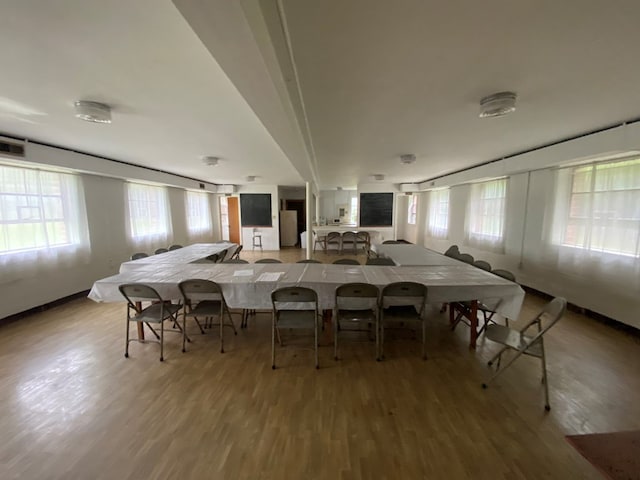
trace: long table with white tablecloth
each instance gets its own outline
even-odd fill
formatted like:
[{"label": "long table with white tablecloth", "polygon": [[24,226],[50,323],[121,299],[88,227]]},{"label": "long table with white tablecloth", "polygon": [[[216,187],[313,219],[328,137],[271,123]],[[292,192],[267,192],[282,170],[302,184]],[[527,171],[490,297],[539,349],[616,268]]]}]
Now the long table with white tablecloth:
[{"label": "long table with white tablecloth", "polygon": [[277,288],[288,286],[300,286],[312,288],[318,293],[320,309],[332,309],[335,304],[335,291],[338,286],[350,282],[365,282],[381,287],[393,282],[410,281],[421,283],[428,287],[427,302],[431,304],[480,299],[484,301],[499,300],[496,310],[508,318],[517,318],[524,298],[524,292],[519,285],[472,266],[463,264],[425,267],[369,266],[322,264],[196,264],[174,265],[165,264],[142,266],[95,282],[89,295],[92,300],[99,302],[116,302],[124,300],[118,289],[119,285],[127,283],[144,283],[156,289],[164,299],[181,300],[178,283],[189,278],[209,279],[220,284],[228,305],[232,308],[271,309],[270,293]]},{"label": "long table with white tablecloth", "polygon": [[237,244],[229,242],[219,242],[217,243],[202,243],[194,244],[178,249],[163,253],[125,262],[121,264],[119,272],[122,273],[135,269],[148,266],[154,266],[158,269],[160,265],[181,265],[199,261],[213,254],[219,254],[237,246]]},{"label": "long table with white tablecloth", "polygon": [[397,266],[458,266],[464,263],[458,260],[444,255],[440,253],[415,244],[373,244],[371,250],[379,256],[391,258]]}]

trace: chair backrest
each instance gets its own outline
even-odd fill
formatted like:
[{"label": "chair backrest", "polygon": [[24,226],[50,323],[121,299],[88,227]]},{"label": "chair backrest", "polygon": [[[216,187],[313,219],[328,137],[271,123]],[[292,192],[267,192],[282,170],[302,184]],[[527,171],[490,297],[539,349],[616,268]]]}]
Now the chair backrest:
[{"label": "chair backrest", "polygon": [[155,250],[154,254],[158,254],[167,253],[168,251],[168,249],[166,248],[159,248]]},{"label": "chair backrest", "polygon": [[[284,288],[277,289],[271,293],[271,298],[274,311],[286,309],[289,310],[317,310],[318,306],[318,300],[317,293],[312,289],[304,287],[282,287]],[[293,303],[307,304],[305,305],[300,305],[307,308],[296,308],[294,305],[291,309]]]},{"label": "chair backrest", "polygon": [[171,251],[176,250],[182,248],[183,248],[183,246],[178,244],[173,244],[175,245],[171,245],[168,250]]},{"label": "chair backrest", "polygon": [[381,243],[383,244],[400,244],[405,243],[400,241],[394,240],[386,240]]},{"label": "chair backrest", "polygon": [[395,262],[392,259],[384,257],[380,257],[376,258],[371,258],[367,259],[366,264],[366,265],[387,266],[395,266]]},{"label": "chair backrest", "polygon": [[237,258],[231,258],[233,259],[228,259],[223,261],[222,263],[227,264],[248,264],[250,263],[246,260]]},{"label": "chair backrest", "polygon": [[219,254],[215,253],[210,255],[209,255],[206,257],[205,258],[210,261],[214,263],[218,263],[220,259]]},{"label": "chair backrest", "polygon": [[372,309],[377,308],[380,294],[378,287],[372,284],[355,282],[341,285],[336,290],[336,306],[340,309]]},{"label": "chair backrest", "polygon": [[243,245],[238,245],[238,246],[234,253],[230,258],[235,259],[239,259],[240,252],[242,251],[243,247]]},{"label": "chair backrest", "polygon": [[343,242],[356,242],[357,238],[356,234],[355,232],[347,231],[342,234],[342,238]]},{"label": "chair backrest", "polygon": [[282,263],[282,261],[278,259],[270,258],[264,258],[262,259],[257,260],[253,263],[259,264],[260,263]]},{"label": "chair backrest", "polygon": [[516,278],[514,274],[507,270],[501,269],[494,269],[496,270],[491,270],[491,274],[492,273],[513,282],[516,282]]},{"label": "chair backrest", "polygon": [[253,230],[253,236],[259,236],[261,235],[261,231],[258,228],[254,227]]},{"label": "chair backrest", "polygon": [[457,258],[457,257],[460,253],[459,251],[459,247],[456,245],[451,245],[444,253],[444,255],[447,256]]},{"label": "chair backrest", "polygon": [[474,258],[472,255],[468,254],[459,254],[456,258],[461,261],[469,264],[473,264],[474,262]]},{"label": "chair backrest", "polygon": [[357,260],[353,259],[341,258],[343,259],[338,259],[333,262],[333,264],[352,265],[360,265],[360,264]]},{"label": "chair backrest", "polygon": [[370,239],[370,235],[369,232],[365,231],[360,231],[356,233],[358,243],[359,242],[364,242],[369,243]]},{"label": "chair backrest", "polygon": [[119,285],[118,289],[125,298],[130,306],[135,309],[137,309],[135,303],[138,301],[158,301],[162,302],[163,300],[155,289],[145,284],[139,283],[132,283],[126,284]]},{"label": "chair backrest", "polygon": [[486,271],[490,271],[492,270],[491,266],[488,262],[481,260],[477,260],[472,264],[476,267]]},{"label": "chair backrest", "polygon": [[216,283],[212,281],[203,279],[190,279],[179,282],[178,286],[187,306],[202,300],[220,300],[224,302],[224,296],[221,287]]},{"label": "chair backrest", "polygon": [[411,305],[418,306],[418,312],[421,314],[425,306],[427,294],[427,286],[414,282],[396,282],[386,285],[381,292],[381,304],[383,308],[393,305]]},{"label": "chair backrest", "polygon": [[145,258],[149,256],[147,253],[141,252],[137,252],[139,253],[135,253],[131,256],[131,260],[137,260],[143,258]]},{"label": "chair backrest", "polygon": [[524,332],[530,327],[536,323],[538,327],[538,330],[535,336],[533,336],[529,342],[530,345],[534,343],[561,319],[566,311],[567,303],[566,299],[560,297],[556,297],[546,304],[538,315],[521,330]]},{"label": "chair backrest", "polygon": [[297,263],[308,263],[321,264],[322,262],[318,260],[314,259],[304,259],[296,262]]},{"label": "chair backrest", "polygon": [[330,242],[339,243],[341,240],[342,234],[339,232],[330,232],[326,235],[326,239],[327,243],[332,243]]}]

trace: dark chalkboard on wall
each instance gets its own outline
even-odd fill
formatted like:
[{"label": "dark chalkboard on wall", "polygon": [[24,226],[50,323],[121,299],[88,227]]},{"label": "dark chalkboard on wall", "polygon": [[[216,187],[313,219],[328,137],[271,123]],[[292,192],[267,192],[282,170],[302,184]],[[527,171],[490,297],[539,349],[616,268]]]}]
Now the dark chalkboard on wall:
[{"label": "dark chalkboard on wall", "polygon": [[360,193],[360,208],[359,223],[360,227],[388,226],[392,226],[393,222],[393,193]]},{"label": "dark chalkboard on wall", "polygon": [[243,227],[272,227],[271,194],[240,194],[241,220]]}]

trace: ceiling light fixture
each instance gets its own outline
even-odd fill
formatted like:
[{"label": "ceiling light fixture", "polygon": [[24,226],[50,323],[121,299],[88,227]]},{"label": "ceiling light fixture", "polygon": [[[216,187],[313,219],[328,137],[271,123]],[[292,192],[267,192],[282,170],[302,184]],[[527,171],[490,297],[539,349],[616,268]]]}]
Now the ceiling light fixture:
[{"label": "ceiling light fixture", "polygon": [[205,165],[210,166],[217,166],[219,162],[219,157],[213,156],[206,156],[202,158],[202,161]]},{"label": "ceiling light fixture", "polygon": [[111,124],[111,109],[109,105],[91,101],[76,101],[75,104],[76,117],[85,121],[96,123],[102,123]]},{"label": "ceiling light fixture", "polygon": [[480,104],[480,112],[479,117],[482,118],[497,117],[506,115],[516,110],[515,104],[517,96],[515,92],[506,92],[501,92],[490,95],[481,99]]},{"label": "ceiling light fixture", "polygon": [[404,165],[413,164],[416,160],[416,155],[412,154],[404,154],[400,156],[400,162]]},{"label": "ceiling light fixture", "polygon": [[384,180],[385,176],[382,174],[373,174],[372,176],[373,180],[380,181]]},{"label": "ceiling light fixture", "polygon": [[246,179],[247,182],[254,182],[256,180],[257,176],[247,176]]}]

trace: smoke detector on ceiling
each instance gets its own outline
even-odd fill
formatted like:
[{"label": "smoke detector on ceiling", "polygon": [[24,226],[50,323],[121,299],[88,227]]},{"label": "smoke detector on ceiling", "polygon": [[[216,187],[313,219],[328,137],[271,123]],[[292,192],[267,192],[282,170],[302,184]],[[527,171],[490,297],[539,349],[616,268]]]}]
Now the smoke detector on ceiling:
[{"label": "smoke detector on ceiling", "polygon": [[219,157],[213,156],[206,156],[202,158],[202,161],[205,165],[210,166],[217,166],[219,162]]},{"label": "smoke detector on ceiling", "polygon": [[400,162],[404,165],[413,164],[416,160],[416,156],[413,154],[404,154],[400,156]]},{"label": "smoke detector on ceiling", "polygon": [[75,107],[75,115],[76,117],[85,121],[96,123],[102,123],[111,124],[111,107],[105,104],[91,101],[76,101],[74,105]]},{"label": "smoke detector on ceiling", "polygon": [[386,175],[380,174],[373,174],[372,177],[372,179],[376,181],[380,181],[384,180],[385,176]]},{"label": "smoke detector on ceiling", "polygon": [[500,92],[482,98],[480,102],[480,112],[479,117],[482,118],[497,117],[506,115],[516,110],[515,104],[517,96],[515,92]]},{"label": "smoke detector on ceiling", "polygon": [[246,176],[246,181],[249,182],[254,182],[256,180],[257,176],[256,176],[250,175],[252,176]]}]

